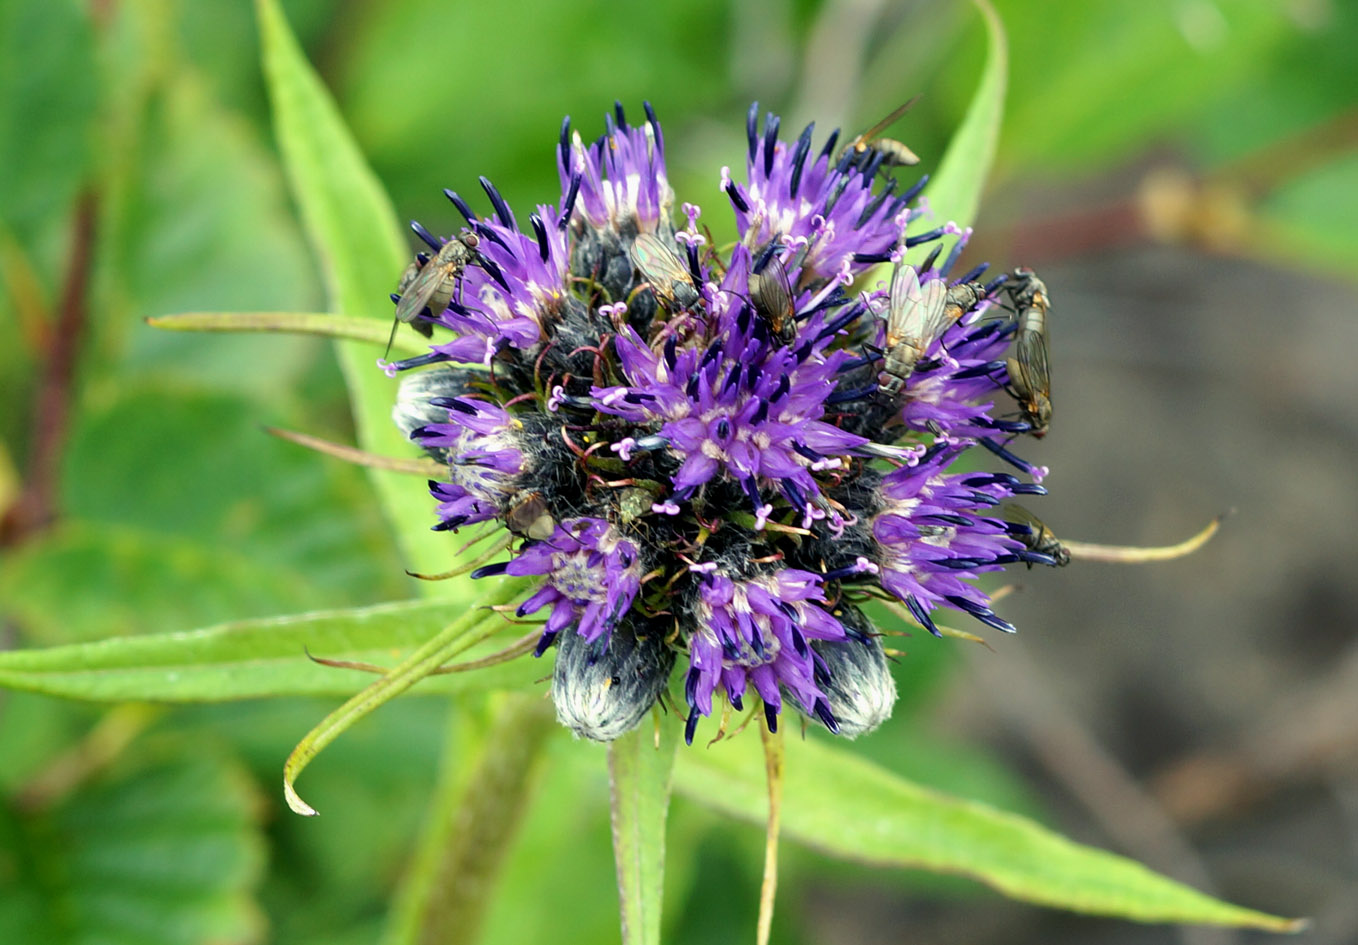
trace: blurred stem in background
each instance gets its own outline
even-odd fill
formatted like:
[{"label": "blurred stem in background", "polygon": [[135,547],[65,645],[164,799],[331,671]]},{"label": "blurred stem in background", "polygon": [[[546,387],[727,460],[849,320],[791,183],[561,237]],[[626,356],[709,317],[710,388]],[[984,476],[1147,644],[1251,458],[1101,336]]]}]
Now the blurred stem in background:
[{"label": "blurred stem in background", "polygon": [[[89,317],[89,292],[94,263],[98,201],[92,190],[86,189],[77,198],[72,225],[65,278],[55,311],[36,324],[29,317],[24,324],[40,365],[38,386],[32,409],[32,424],[22,484],[0,516],[0,547],[22,543],[29,535],[50,526],[58,514],[58,488],[73,405],[79,357]],[[15,305],[16,312],[32,311],[29,305]]]},{"label": "blurred stem in background", "polygon": [[410,866],[396,901],[383,945],[459,945],[477,942],[507,852],[532,800],[543,747],[557,728],[549,702],[534,695],[505,694],[491,700],[486,718],[470,717],[466,705],[453,706],[438,784]]}]

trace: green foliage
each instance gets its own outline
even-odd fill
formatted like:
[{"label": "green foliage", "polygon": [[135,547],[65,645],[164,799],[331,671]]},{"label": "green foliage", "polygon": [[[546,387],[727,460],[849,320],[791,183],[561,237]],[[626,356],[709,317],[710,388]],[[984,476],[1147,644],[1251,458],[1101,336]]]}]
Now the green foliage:
[{"label": "green foliage", "polygon": [[[27,640],[34,645],[142,634],[164,626],[188,626],[305,607],[310,603],[301,574],[261,564],[250,557],[187,539],[116,525],[99,527],[75,523],[57,529],[9,557],[0,580],[0,597],[12,619],[22,622]],[[71,575],[79,575],[82,594],[72,601],[70,591]],[[137,698],[141,694],[134,684],[113,698]],[[36,655],[36,651],[16,651],[0,654],[0,658]],[[181,593],[166,593],[167,588],[181,588]]]},{"label": "green foliage", "polygon": [[1262,221],[1271,243],[1283,247],[1286,256],[1322,268],[1344,271],[1358,258],[1358,228],[1353,224],[1358,217],[1358,155],[1348,154],[1311,169],[1284,184],[1268,197],[1262,207]]},{"label": "green foliage", "polygon": [[[231,623],[196,631],[110,639],[94,643],[0,653],[0,681],[13,688],[83,699],[200,702],[297,695],[352,695],[375,678],[366,673],[320,665],[309,657],[393,665],[469,612],[467,600],[384,604],[357,610],[322,612]],[[510,686],[527,686],[540,670],[521,660],[471,672],[430,677],[423,687],[433,691],[483,691]],[[471,650],[464,659],[476,659],[504,645],[504,640]],[[473,611],[474,622],[483,620],[485,614]]]},{"label": "green foliage", "polygon": [[[974,221],[983,187],[994,157],[1003,115],[1005,94],[1009,71],[1007,39],[998,17],[987,0],[975,4],[984,24],[986,35],[986,55],[977,86],[963,120],[952,137],[929,187],[930,199],[936,222],[952,220],[964,228]],[[913,225],[914,230],[925,229],[920,225]]]},{"label": "green foliage", "polygon": [[[554,134],[564,114],[574,115],[588,137],[616,97],[635,109],[648,97],[667,119],[667,128],[680,128],[688,115],[709,115],[728,101],[729,79],[715,63],[729,52],[727,27],[733,15],[731,6],[719,0],[696,0],[680,5],[637,5],[598,0],[555,5],[519,0],[495,4],[459,4],[452,9],[437,0],[400,0],[371,10],[353,32],[337,77],[338,92],[357,134],[384,180],[392,182],[396,203],[431,224],[454,225],[455,213],[438,195],[445,186],[461,191],[476,204],[480,199],[475,177],[489,172],[508,197],[519,204],[555,199]],[[466,57],[482,40],[494,36],[485,56]]]},{"label": "green foliage", "polygon": [[98,93],[94,74],[88,66],[95,57],[94,35],[89,20],[78,0],[5,0],[0,5],[0,169],[0,218],[18,239],[29,238],[42,233],[42,215],[61,212],[74,197],[88,171],[92,155]]},{"label": "green foliage", "polygon": [[[270,0],[258,0],[262,49],[278,139],[289,179],[323,270],[332,310],[345,315],[369,315],[389,320],[384,306],[375,307],[375,300],[383,299],[406,262],[389,199],[357,148],[327,90],[307,62],[277,6]],[[374,370],[369,350],[350,345],[338,349],[350,393],[359,440],[364,449],[383,455],[400,455],[409,448],[389,420],[395,385]],[[392,526],[408,557],[436,560],[446,544],[419,524],[427,513],[428,500],[394,474],[373,471],[372,477]]]},{"label": "green foliage", "polygon": [[[609,840],[610,812],[606,751],[603,747],[558,736],[547,750],[538,803],[533,805],[522,824],[518,841],[511,850],[498,888],[492,893],[481,941],[489,945],[505,945],[533,941],[550,941],[568,936],[581,943],[619,940],[619,903],[614,891],[614,860]],[[683,867],[667,857],[666,870],[671,879]],[[563,928],[566,915],[570,921],[570,930]],[[524,908],[527,902],[536,903],[534,908]]]},{"label": "green foliage", "polygon": [[[918,867],[977,878],[1011,897],[1072,910],[1149,921],[1196,922],[1257,927],[1279,931],[1295,928],[1292,922],[1229,905],[1160,876],[1132,861],[1073,843],[1022,818],[977,803],[950,798],[897,777],[844,750],[813,739],[789,741],[783,818],[785,834],[833,855],[883,866]],[[755,822],[764,820],[766,801],[762,756],[743,738],[682,755],[676,768],[676,787],[685,794],[730,815]]]},{"label": "green foliage", "polygon": [[65,945],[123,942],[144,945],[192,945],[206,941],[245,944],[263,940],[263,922],[250,893],[260,874],[265,852],[258,825],[259,803],[255,789],[235,762],[166,742],[156,751],[143,751],[60,796],[29,798],[23,807],[12,803],[0,809],[0,835],[5,853],[6,895],[0,898],[0,940]]},{"label": "green foliage", "polygon": [[1005,132],[1006,157],[1012,162],[1051,173],[1122,159],[1155,138],[1173,132],[1266,61],[1297,28],[1281,5],[1272,4],[1165,4],[1147,7],[1132,0],[1116,0],[1093,6],[998,0],[997,5],[1012,39],[1016,62],[1026,55],[1039,66],[1015,72]]}]

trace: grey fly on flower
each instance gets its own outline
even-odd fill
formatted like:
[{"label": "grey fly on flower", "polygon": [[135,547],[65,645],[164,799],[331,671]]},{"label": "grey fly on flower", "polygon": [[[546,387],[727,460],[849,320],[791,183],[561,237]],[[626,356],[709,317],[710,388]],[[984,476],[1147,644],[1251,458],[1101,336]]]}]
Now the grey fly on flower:
[{"label": "grey fly on flower", "polygon": [[[397,426],[447,470],[431,487],[442,531],[498,521],[512,533],[509,559],[473,571],[539,579],[517,616],[545,615],[537,653],[558,649],[551,689],[560,720],[581,736],[608,741],[635,727],[662,696],[677,657],[685,659],[686,740],[713,711],[743,711],[751,691],[773,731],[786,701],[833,732],[856,737],[889,718],[896,692],[879,635],[858,605],[873,598],[894,599],[931,634],[941,607],[1011,632],[975,579],[1011,563],[1056,565],[1064,558],[999,507],[1016,495],[1043,495],[1042,470],[1018,458],[999,437],[1045,433],[1051,415],[1044,345],[1048,293],[1029,270],[980,282],[985,267],[951,274],[970,233],[948,223],[909,237],[924,179],[898,192],[881,170],[908,164],[874,129],[837,152],[835,133],[814,152],[811,126],[792,142],[780,139],[778,118],[750,109],[744,183],[722,168],[720,183],[740,238],[728,251],[710,245],[696,204],[684,203],[677,226],[660,125],[648,104],[644,124],[632,126],[618,105],[602,137],[588,144],[564,122],[557,150],[561,198],[520,218],[483,177],[493,213],[480,218],[457,193],[446,193],[467,221],[465,230],[430,248],[459,262],[413,303],[398,298],[398,316],[437,331],[426,354],[382,367],[405,375],[394,413]],[[950,471],[957,458],[979,442],[1023,473]],[[889,285],[854,285],[879,262],[894,265]],[[944,234],[957,237],[946,256],[938,247]]]}]

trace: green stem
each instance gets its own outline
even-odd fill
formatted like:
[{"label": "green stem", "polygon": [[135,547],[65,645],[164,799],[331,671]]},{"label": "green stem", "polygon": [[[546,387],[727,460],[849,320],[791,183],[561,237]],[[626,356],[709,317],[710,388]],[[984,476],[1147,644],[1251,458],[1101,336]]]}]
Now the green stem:
[{"label": "green stem", "polygon": [[672,785],[672,774],[680,727],[668,723],[657,729],[645,723],[608,745],[612,814],[612,831],[619,892],[623,945],[659,945],[661,924],[665,849],[665,827]]},{"label": "green stem", "polygon": [[[460,945],[477,941],[502,865],[528,808],[537,771],[548,736],[555,730],[550,704],[537,695],[506,694],[494,700],[490,720],[483,732],[476,732],[464,713],[455,712],[443,758],[443,769],[433,810],[384,940],[385,945]],[[468,747],[480,744],[480,753]]]},{"label": "green stem", "polygon": [[[391,323],[377,319],[325,313],[269,312],[196,312],[146,318],[146,323],[153,327],[174,331],[280,333],[310,335],[363,342],[384,348],[390,336]],[[428,343],[407,326],[401,325],[391,343],[391,351],[413,354],[428,351]]]}]

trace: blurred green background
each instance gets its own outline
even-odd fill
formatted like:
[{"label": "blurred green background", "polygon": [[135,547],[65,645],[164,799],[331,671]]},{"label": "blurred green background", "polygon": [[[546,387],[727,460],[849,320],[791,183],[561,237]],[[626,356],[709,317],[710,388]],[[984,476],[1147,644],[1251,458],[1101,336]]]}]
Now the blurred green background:
[{"label": "blurred green background", "polygon": [[[1155,866],[1265,909],[1322,914],[1308,941],[1352,942],[1358,919],[1337,897],[1358,879],[1353,738],[1325,741],[1324,765],[1267,766],[1250,705],[1319,688],[1351,652],[1356,602],[1331,574],[1352,546],[1355,395],[1351,374],[1352,278],[1358,262],[1358,114],[1352,52],[1358,42],[1358,4],[1322,0],[996,1],[1010,38],[1011,81],[997,165],[968,258],[1041,267],[1057,301],[1056,392],[1069,406],[1042,459],[1058,471],[1043,512],[1091,541],[1173,541],[1225,507],[1254,501],[1274,518],[1242,512],[1236,537],[1163,587],[1149,570],[1102,585],[1079,570],[1024,577],[1023,620],[1067,732],[1024,725],[1023,670],[1009,668],[1003,639],[979,670],[955,642],[911,641],[896,720],[859,748],[907,777],[1052,821],[1080,838],[1155,860],[1098,811],[1113,783],[1160,813],[1170,853]],[[321,282],[286,189],[269,123],[251,4],[221,0],[0,0],[0,648],[42,646],[411,596],[404,567],[438,571],[440,563],[400,561],[361,473],[263,435],[262,423],[353,441],[343,387],[328,344],[300,338],[172,335],[145,327],[144,317],[185,311],[322,310]],[[892,133],[934,164],[974,88],[984,43],[976,11],[963,2],[462,3],[295,0],[283,6],[402,216],[446,233],[459,222],[440,189],[451,186],[484,211],[476,176],[487,174],[516,207],[559,199],[553,151],[562,115],[590,138],[615,98],[637,113],[648,98],[664,122],[671,182],[721,230],[720,167],[742,164],[744,112],[753,99],[783,114],[784,128],[859,129],[918,92],[923,99]],[[90,706],[0,690],[0,942],[374,943],[427,807],[449,708],[440,698],[402,698],[343,737],[308,776],[309,797],[327,816],[307,822],[288,813],[277,789],[282,758],[333,702],[305,700],[162,709]],[[965,883],[849,867],[788,847],[775,941],[1177,941],[1184,933],[1022,912]],[[557,737],[487,927],[485,941],[601,942],[617,938],[602,750]],[[667,942],[734,941],[754,927],[762,835],[679,801],[672,813]],[[1145,605],[1173,636],[1223,629],[1175,673],[1173,648],[1107,661]],[[1244,663],[1216,657],[1288,624],[1289,598],[1325,629],[1293,652]],[[1222,432],[1244,414],[1267,426],[1257,451],[1228,460]],[[1249,787],[1200,813],[1194,764]],[[1328,841],[1323,854],[1245,829],[1261,820]],[[1113,781],[1081,786],[1098,743],[1110,743]],[[1313,460],[1255,477],[1240,471],[1269,453]],[[1100,321],[1108,294],[1158,322]],[[1292,821],[1320,789],[1337,821]],[[1264,561],[1289,584],[1254,607]],[[1255,873],[1225,868],[1241,852],[1275,858]],[[1151,460],[1158,482],[1118,482],[1140,460]],[[1252,876],[1307,876],[1278,895]],[[1101,413],[1076,406],[1097,388],[1109,404]],[[993,705],[968,695],[979,679],[1001,697]],[[1194,415],[1184,404],[1210,400],[1221,416]],[[1221,620],[1203,594],[1245,616]],[[1046,594],[1074,609],[1032,611]],[[1119,692],[1163,708],[1128,710]],[[1341,537],[1309,542],[1327,522]]]}]

